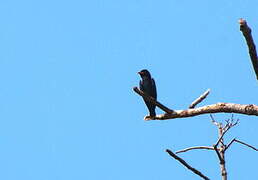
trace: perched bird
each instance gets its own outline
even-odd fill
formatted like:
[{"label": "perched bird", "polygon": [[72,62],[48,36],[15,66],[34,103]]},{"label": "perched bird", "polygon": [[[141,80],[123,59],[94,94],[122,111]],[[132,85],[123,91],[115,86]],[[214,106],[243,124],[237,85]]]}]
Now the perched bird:
[{"label": "perched bird", "polygon": [[[140,85],[140,90],[152,97],[156,100],[157,99],[157,95],[155,82],[148,70],[144,69],[137,73],[141,76],[142,80],[140,80],[139,87]],[[153,104],[147,100],[148,99],[143,98],[147,106],[151,117],[155,117],[156,115],[155,111],[156,105]]]}]

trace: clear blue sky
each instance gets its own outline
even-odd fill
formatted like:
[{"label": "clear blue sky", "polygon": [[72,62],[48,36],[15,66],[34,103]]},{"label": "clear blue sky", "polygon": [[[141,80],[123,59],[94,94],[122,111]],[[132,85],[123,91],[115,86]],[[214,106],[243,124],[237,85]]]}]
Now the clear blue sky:
[{"label": "clear blue sky", "polygon": [[[258,104],[258,85],[250,62],[246,44],[239,30],[238,20],[241,16],[246,19],[253,30],[254,39],[258,42],[257,1],[232,0],[211,2],[202,0],[198,1],[174,0],[155,1],[151,0],[110,1],[98,0],[53,1],[12,0],[0,2],[0,49],[0,120],[0,179],[7,180],[124,180],[133,180],[199,179],[198,177],[187,170],[163,151],[167,148],[174,150],[197,145],[211,145],[217,140],[217,129],[211,123],[208,115],[184,119],[144,122],[143,117],[148,113],[141,98],[132,91],[132,87],[137,86],[140,79],[136,72],[144,68],[149,69],[156,81],[159,101],[174,109],[184,109],[197,97],[208,88],[211,88],[211,93],[202,105],[220,102],[231,102],[243,104]],[[258,179],[257,167],[258,153],[235,143],[226,155],[229,179]],[[218,161],[215,153],[208,151],[193,151],[182,155],[183,158],[212,179],[220,179]],[[257,147],[258,118],[241,115],[235,115],[241,122],[226,137],[227,141],[236,137]],[[220,121],[230,118],[230,114],[214,115]],[[163,112],[157,109],[158,114]]]}]

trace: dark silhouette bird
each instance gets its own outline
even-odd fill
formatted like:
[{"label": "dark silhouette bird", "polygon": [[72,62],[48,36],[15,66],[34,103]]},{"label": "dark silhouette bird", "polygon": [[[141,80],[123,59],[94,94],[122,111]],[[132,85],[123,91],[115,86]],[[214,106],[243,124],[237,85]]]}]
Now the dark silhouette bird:
[{"label": "dark silhouette bird", "polygon": [[[148,70],[144,69],[137,73],[141,76],[142,79],[139,84],[140,86],[140,90],[141,90],[148,95],[152,97],[156,100],[157,99],[157,95],[155,82]],[[156,105],[153,104],[147,100],[148,99],[143,98],[144,101],[147,106],[151,117],[155,117],[156,115],[155,111]]]}]

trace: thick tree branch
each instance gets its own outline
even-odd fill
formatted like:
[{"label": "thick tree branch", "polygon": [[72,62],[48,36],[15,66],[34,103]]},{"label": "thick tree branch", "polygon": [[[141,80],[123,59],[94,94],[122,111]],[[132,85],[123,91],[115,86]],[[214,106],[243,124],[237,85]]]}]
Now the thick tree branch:
[{"label": "thick tree branch", "polygon": [[210,89],[209,89],[205,91],[202,95],[192,102],[190,106],[189,105],[189,109],[190,109],[194,108],[197,104],[201,103],[208,95],[210,93]]},{"label": "thick tree branch", "polygon": [[136,93],[145,98],[153,104],[154,104],[164,111],[165,112],[169,114],[169,113],[173,113],[173,110],[170,109],[165,106],[164,105],[160,103],[150,96],[146,94],[142,91],[140,90],[136,87],[133,88],[133,89]]},{"label": "thick tree branch", "polygon": [[169,114],[165,114],[157,115],[155,118],[155,120],[165,120],[178,118],[182,118],[191,117],[203,114],[220,113],[236,113],[248,115],[253,115],[258,116],[258,106],[253,104],[244,105],[231,103],[216,103],[218,104],[214,104],[201,107],[192,109],[182,110],[174,110],[173,113]]},{"label": "thick tree branch", "polygon": [[191,147],[177,151],[176,154],[182,153],[185,152],[192,150],[201,149],[210,150],[214,150],[214,148],[213,147],[205,146],[197,146],[195,147]]},{"label": "thick tree branch", "polygon": [[205,106],[197,108],[192,109],[180,110],[172,110],[162,104],[140,90],[136,87],[132,89],[139,95],[150,101],[150,102],[154,104],[167,113],[159,115],[155,116],[157,117],[152,117],[151,119],[147,118],[144,120],[165,120],[169,119],[182,118],[191,117],[203,114],[220,113],[235,113],[258,116],[258,106],[253,104],[244,105],[231,103],[219,103]]},{"label": "thick tree branch", "polygon": [[209,178],[204,175],[199,171],[196,169],[192,167],[188,164],[183,159],[179,157],[170,150],[168,149],[166,149],[166,152],[172,157],[178,161],[182,164],[187,168],[193,172],[194,173],[206,180],[209,180]]},{"label": "thick tree branch", "polygon": [[258,60],[257,56],[256,47],[252,37],[251,30],[248,26],[246,21],[244,19],[240,19],[239,21],[240,27],[240,31],[242,31],[243,35],[245,38],[247,45],[248,45],[249,53],[252,63],[254,70],[256,74],[256,79],[258,79]]}]

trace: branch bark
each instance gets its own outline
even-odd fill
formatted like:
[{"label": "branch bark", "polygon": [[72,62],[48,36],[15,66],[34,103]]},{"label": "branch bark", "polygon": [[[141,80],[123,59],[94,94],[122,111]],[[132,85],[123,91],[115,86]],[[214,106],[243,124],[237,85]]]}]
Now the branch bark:
[{"label": "branch bark", "polygon": [[253,38],[251,33],[251,29],[248,27],[247,23],[244,19],[240,19],[239,21],[240,27],[240,31],[242,31],[242,33],[245,38],[249,51],[249,53],[252,63],[256,76],[257,81],[258,79],[258,61],[256,49],[255,42],[254,44]]},{"label": "branch bark", "polygon": [[[217,123],[218,130],[219,138],[217,141],[217,143],[213,146],[216,153],[218,157],[220,162],[220,166],[221,172],[222,180],[227,180],[227,173],[225,163],[226,163],[225,160],[225,150],[226,146],[225,148],[223,137],[227,131],[231,128],[228,124],[228,122],[226,126],[229,127],[225,129],[222,124],[223,123]],[[219,144],[220,146],[218,150],[218,148]]]},{"label": "branch bark", "polygon": [[241,114],[258,116],[258,106],[253,104],[244,105],[240,104],[228,103],[216,103],[218,104],[214,104],[201,107],[192,109],[180,110],[174,110],[173,113],[169,114],[165,114],[157,115],[154,120],[165,120],[178,118],[182,118],[191,117],[204,114],[219,113],[237,113]]},{"label": "branch bark", "polygon": [[197,104],[201,103],[208,95],[210,93],[210,89],[209,89],[205,91],[202,95],[192,102],[190,106],[189,105],[189,109],[190,109],[194,108]]}]

